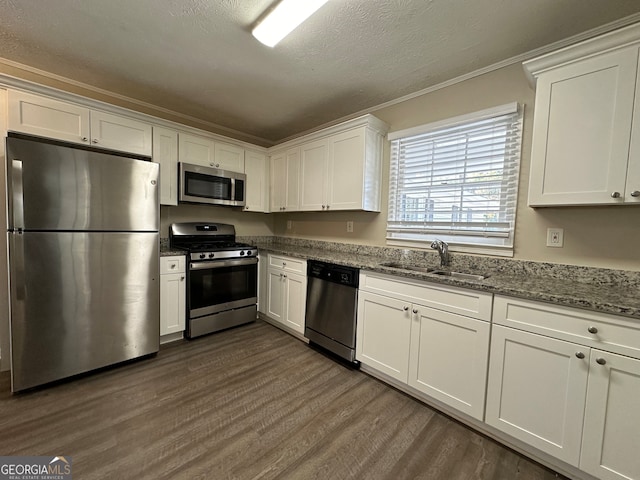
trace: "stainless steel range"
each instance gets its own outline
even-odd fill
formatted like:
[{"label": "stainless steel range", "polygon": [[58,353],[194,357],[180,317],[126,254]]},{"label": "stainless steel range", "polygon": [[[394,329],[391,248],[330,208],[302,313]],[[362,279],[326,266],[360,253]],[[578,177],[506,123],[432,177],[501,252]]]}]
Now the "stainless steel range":
[{"label": "stainless steel range", "polygon": [[191,223],[175,223],[171,225],[169,234],[171,247],[186,250],[188,254],[187,270],[186,335],[188,339],[239,325],[255,321],[257,314],[257,247],[235,242],[235,226],[221,223]]}]

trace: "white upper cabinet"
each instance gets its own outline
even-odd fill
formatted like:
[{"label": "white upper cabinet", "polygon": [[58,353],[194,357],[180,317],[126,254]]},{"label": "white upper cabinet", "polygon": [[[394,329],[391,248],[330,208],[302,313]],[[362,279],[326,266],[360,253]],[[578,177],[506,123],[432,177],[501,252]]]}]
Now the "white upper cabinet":
[{"label": "white upper cabinet", "polygon": [[300,148],[300,210],[305,211],[316,211],[325,210],[328,206],[326,193],[327,183],[328,157],[328,143],[326,139],[320,140],[304,144]]},{"label": "white upper cabinet", "polygon": [[245,150],[241,147],[225,143],[215,141],[214,156],[216,168],[237,172],[244,172],[245,168]]},{"label": "white upper cabinet", "polygon": [[179,134],[179,156],[180,162],[243,173],[244,172],[245,154],[243,148],[233,145],[215,141],[211,138],[183,133]]},{"label": "white upper cabinet", "polygon": [[271,195],[271,212],[295,211],[299,209],[299,182],[300,160],[300,148],[296,147],[280,152],[271,154],[271,183],[270,187]]},{"label": "white upper cabinet", "polygon": [[119,115],[112,114],[49,98],[17,91],[9,90],[8,94],[9,100],[8,130],[69,142],[88,145],[148,156],[152,155],[152,128],[150,124]]},{"label": "white upper cabinet", "polygon": [[351,210],[380,211],[381,179],[381,172],[383,141],[383,137],[370,128],[360,127],[329,137],[329,157],[327,189],[327,208],[334,210]]},{"label": "white upper cabinet", "polygon": [[160,165],[160,204],[165,205],[178,205],[178,195],[177,191],[178,185],[178,134],[176,131],[156,126],[153,126],[153,161]]},{"label": "white upper cabinet", "polygon": [[525,69],[535,78],[536,90],[529,191],[529,206],[640,204],[640,109],[638,63],[640,48],[640,26],[632,26],[524,63]]},{"label": "white upper cabinet", "polygon": [[[385,124],[371,115],[364,116],[335,126],[287,143],[290,148],[295,146],[299,151],[299,177],[293,177],[293,169],[289,166],[289,175],[284,179],[278,172],[277,162],[282,161],[282,151],[272,154],[272,194],[276,195],[272,200],[272,211],[294,210],[294,202],[284,208],[281,200],[277,198],[286,182],[289,191],[299,190],[299,204],[296,209],[304,211],[353,210],[380,211],[383,138],[387,128]],[[295,196],[291,193],[290,200]]]},{"label": "white upper cabinet", "polygon": [[152,152],[152,126],[148,124],[135,120],[117,115],[96,111],[90,111],[91,129],[91,143],[96,146],[111,149],[151,156]]},{"label": "white upper cabinet", "polygon": [[269,191],[268,162],[265,154],[248,150],[245,153],[245,174],[247,178],[246,194],[245,211],[260,212],[269,212],[269,201],[268,203]]}]

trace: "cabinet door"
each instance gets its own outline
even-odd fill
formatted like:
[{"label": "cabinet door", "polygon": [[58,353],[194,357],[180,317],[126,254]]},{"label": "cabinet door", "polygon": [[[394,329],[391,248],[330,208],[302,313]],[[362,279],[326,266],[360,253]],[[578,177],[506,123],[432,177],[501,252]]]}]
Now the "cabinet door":
[{"label": "cabinet door", "polygon": [[283,210],[286,200],[287,175],[286,158],[284,153],[279,153],[271,156],[270,165],[271,174],[270,177],[270,212],[279,212]]},{"label": "cabinet door", "polygon": [[[614,204],[623,202],[625,187],[638,59],[638,46],[592,57],[542,74],[537,81],[529,195],[529,206],[559,205]],[[620,198],[611,198],[615,191],[619,193]]]},{"label": "cabinet door", "polygon": [[481,421],[483,420],[489,346],[489,338],[490,324],[486,322],[414,304],[412,311],[411,341],[408,384],[440,401]]},{"label": "cabinet door", "polygon": [[281,270],[269,269],[267,277],[267,315],[271,318],[284,324],[285,305],[284,278]]},{"label": "cabinet door", "polygon": [[492,329],[491,355],[487,393],[486,423],[576,467],[579,462],[588,372],[588,349],[578,345],[497,325]]},{"label": "cabinet door", "polygon": [[285,152],[286,166],[286,177],[285,202],[284,206],[286,211],[294,211],[299,209],[299,181],[300,159],[300,148],[295,148]]},{"label": "cabinet door", "polygon": [[180,133],[179,138],[179,158],[180,162],[188,163],[208,167],[215,168],[214,156],[215,154],[215,145],[212,140],[202,137]]},{"label": "cabinet door", "polygon": [[180,332],[185,329],[185,316],[186,312],[185,295],[185,273],[177,273],[173,274],[164,274],[160,276],[160,300],[161,304],[160,313],[160,336]]},{"label": "cabinet door", "polygon": [[406,383],[408,379],[408,371],[411,328],[410,304],[391,298],[360,291],[358,301],[358,316],[356,340],[356,359],[393,378]]},{"label": "cabinet door", "polygon": [[165,205],[178,205],[177,193],[178,183],[177,177],[178,171],[178,135],[176,131],[153,126],[153,161],[160,164],[160,204]]},{"label": "cabinet door", "polygon": [[365,128],[360,128],[332,136],[329,140],[329,160],[327,190],[327,202],[331,210],[351,210],[363,208],[363,180],[365,161]]},{"label": "cabinet door", "polygon": [[318,211],[325,210],[327,206],[326,194],[328,149],[327,140],[325,139],[303,145],[300,149],[300,210],[305,211]]},{"label": "cabinet door", "polygon": [[246,186],[246,201],[244,211],[263,212],[268,212],[268,191],[267,160],[265,155],[257,152],[246,151],[245,157],[245,173],[247,177]]},{"label": "cabinet door", "polygon": [[[637,75],[635,100],[634,109],[634,119],[632,127],[632,133],[629,156],[629,161],[627,173],[627,179],[624,198],[624,203],[636,204],[640,204],[640,69]],[[639,53],[640,56],[640,49],[638,49]]]},{"label": "cabinet door", "polygon": [[245,152],[243,148],[235,145],[228,144],[217,142],[215,142],[214,153],[214,160],[215,168],[219,168],[225,170],[244,173],[245,165]]},{"label": "cabinet door", "polygon": [[91,121],[91,140],[92,144],[104,148],[117,150],[125,152],[148,156],[152,156],[152,125],[125,117],[104,112],[95,111],[91,111],[90,117]]},{"label": "cabinet door", "polygon": [[295,274],[287,273],[283,275],[285,287],[285,313],[284,324],[295,331],[304,334],[305,322],[305,315],[307,280],[306,276]]},{"label": "cabinet door", "polygon": [[89,144],[90,130],[89,109],[75,105],[35,95],[9,90],[8,95],[8,130],[18,132],[75,143]]},{"label": "cabinet door", "polygon": [[580,468],[598,478],[605,480],[640,479],[640,410],[638,406],[640,399],[640,360],[609,353],[593,349],[591,355],[583,440]]}]

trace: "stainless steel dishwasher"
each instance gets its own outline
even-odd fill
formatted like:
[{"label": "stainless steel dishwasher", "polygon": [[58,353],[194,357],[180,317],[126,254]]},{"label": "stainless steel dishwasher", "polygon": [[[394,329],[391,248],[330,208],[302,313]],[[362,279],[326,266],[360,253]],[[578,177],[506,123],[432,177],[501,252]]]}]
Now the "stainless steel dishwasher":
[{"label": "stainless steel dishwasher", "polygon": [[328,350],[356,366],[360,363],[355,360],[357,298],[359,275],[359,269],[316,261],[307,261],[308,282],[306,303],[305,336],[310,342]]}]

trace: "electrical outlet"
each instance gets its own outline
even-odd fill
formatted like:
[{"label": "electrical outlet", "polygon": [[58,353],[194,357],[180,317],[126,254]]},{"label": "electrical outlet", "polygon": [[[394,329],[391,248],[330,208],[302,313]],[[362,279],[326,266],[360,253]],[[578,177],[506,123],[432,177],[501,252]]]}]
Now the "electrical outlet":
[{"label": "electrical outlet", "polygon": [[563,247],[563,228],[548,228],[547,231],[547,244],[546,242],[547,247],[554,247],[559,248]]},{"label": "electrical outlet", "polygon": [[353,233],[354,229],[354,222],[352,221],[347,221],[347,233]]},{"label": "electrical outlet", "polygon": [[292,228],[292,220],[288,220],[287,223],[287,230],[291,230]]}]

